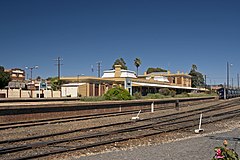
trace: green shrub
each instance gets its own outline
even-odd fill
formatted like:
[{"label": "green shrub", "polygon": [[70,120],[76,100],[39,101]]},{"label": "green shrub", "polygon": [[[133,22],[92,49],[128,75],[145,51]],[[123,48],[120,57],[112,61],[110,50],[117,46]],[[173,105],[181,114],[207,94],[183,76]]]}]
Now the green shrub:
[{"label": "green shrub", "polygon": [[133,99],[142,99],[142,97],[141,93],[137,92],[133,94]]},{"label": "green shrub", "polygon": [[157,93],[156,94],[148,93],[150,94],[146,94],[148,95],[143,98],[148,99],[160,99],[165,98],[165,96],[161,94]]},{"label": "green shrub", "polygon": [[131,98],[131,97],[130,93],[126,90],[122,88],[118,87],[117,88],[113,88],[108,90],[106,94],[104,94],[104,98],[107,100],[130,100]]},{"label": "green shrub", "polygon": [[189,97],[191,96],[186,92],[182,92],[184,93],[178,94],[174,97],[180,98],[184,98]]},{"label": "green shrub", "polygon": [[166,96],[170,95],[170,91],[171,92],[168,88],[161,88],[159,91],[159,93],[165,96]]},{"label": "green shrub", "polygon": [[189,93],[189,95],[188,93],[189,97],[199,97],[212,96],[217,96],[217,94],[212,93],[214,94],[200,93]]},{"label": "green shrub", "polygon": [[171,97],[175,97],[176,95],[176,91],[175,90],[171,90],[170,93]]}]

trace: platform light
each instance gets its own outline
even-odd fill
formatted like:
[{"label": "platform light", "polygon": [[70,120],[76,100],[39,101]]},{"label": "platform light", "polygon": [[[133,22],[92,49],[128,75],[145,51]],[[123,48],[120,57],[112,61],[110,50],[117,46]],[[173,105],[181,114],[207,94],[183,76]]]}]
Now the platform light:
[{"label": "platform light", "polygon": [[36,66],[30,67],[26,66],[25,68],[30,70],[31,76],[30,74],[31,78],[31,82],[32,80],[32,70],[34,69],[38,69],[40,67],[38,65],[34,65]]}]

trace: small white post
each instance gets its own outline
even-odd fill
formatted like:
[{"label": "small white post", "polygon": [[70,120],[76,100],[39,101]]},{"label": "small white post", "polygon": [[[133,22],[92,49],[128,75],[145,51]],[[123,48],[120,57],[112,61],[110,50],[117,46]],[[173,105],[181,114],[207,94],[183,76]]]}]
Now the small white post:
[{"label": "small white post", "polygon": [[47,81],[45,81],[46,85],[46,96],[45,96],[47,99],[47,92],[48,94],[47,90],[48,92],[47,88],[48,86],[47,85]]},{"label": "small white post", "polygon": [[226,96],[226,88],[223,88],[224,92],[223,90],[224,98],[225,101],[227,97]]},{"label": "small white post", "polygon": [[199,128],[197,129],[195,129],[195,133],[199,133],[203,131],[203,129],[201,129],[202,117],[202,112],[200,115],[199,126]]},{"label": "small white post", "polygon": [[137,115],[138,118],[141,111],[140,109]]},{"label": "small white post", "polygon": [[120,104],[119,111],[120,113],[122,111],[121,106]]},{"label": "small white post", "polygon": [[136,117],[132,117],[132,120],[139,120],[139,115],[141,111],[140,109]]},{"label": "small white post", "polygon": [[39,99],[40,97],[40,90],[41,86],[40,88],[41,82],[39,82]]},{"label": "small white post", "polygon": [[154,102],[152,102],[151,107],[151,113],[155,112],[154,111]]},{"label": "small white post", "polygon": [[202,117],[202,112],[200,115],[199,127],[199,131],[201,129]]}]

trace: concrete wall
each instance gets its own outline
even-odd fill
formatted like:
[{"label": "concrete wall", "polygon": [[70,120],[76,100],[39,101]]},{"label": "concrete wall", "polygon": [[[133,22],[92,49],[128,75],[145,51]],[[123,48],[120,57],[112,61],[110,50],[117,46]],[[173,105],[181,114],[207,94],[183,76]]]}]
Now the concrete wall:
[{"label": "concrete wall", "polygon": [[62,96],[65,97],[69,96],[72,97],[77,97],[77,88],[79,87],[61,87],[62,92]]},{"label": "concrete wall", "polygon": [[[33,98],[36,98],[39,93],[39,91],[38,90],[30,91],[32,90],[27,90],[13,89],[9,89],[8,92],[8,97],[7,96],[7,89],[2,89],[1,91],[0,89],[0,94],[3,93],[6,95],[6,98],[25,98],[30,98],[31,94],[32,91]],[[44,94],[44,98],[51,97],[51,98],[53,97],[57,98],[60,97],[60,91],[44,90],[45,91],[40,91],[41,95],[42,93]]]}]

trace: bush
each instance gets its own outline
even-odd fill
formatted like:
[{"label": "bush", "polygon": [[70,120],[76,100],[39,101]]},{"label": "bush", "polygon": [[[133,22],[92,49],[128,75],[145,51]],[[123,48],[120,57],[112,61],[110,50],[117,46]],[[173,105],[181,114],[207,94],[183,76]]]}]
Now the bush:
[{"label": "bush", "polygon": [[118,87],[117,88],[113,88],[109,90],[108,90],[106,94],[104,94],[104,98],[107,100],[130,100],[131,98],[131,97],[130,93],[126,90],[122,88]]},{"label": "bush", "polygon": [[141,93],[137,92],[133,94],[133,98],[136,99],[142,99],[142,97]]},{"label": "bush", "polygon": [[174,97],[180,98],[183,98],[190,97],[190,94],[186,93],[188,92],[184,92],[180,94],[178,94]]},{"label": "bush", "polygon": [[148,95],[143,98],[148,99],[161,99],[165,98],[165,96],[161,94],[157,93],[156,94],[148,93],[150,94],[146,94]]},{"label": "bush", "polygon": [[171,90],[170,93],[171,97],[175,97],[176,95],[176,91],[175,90]]},{"label": "bush", "polygon": [[161,88],[159,91],[159,93],[165,96],[166,96],[170,95],[170,91],[171,92],[168,88]]}]

